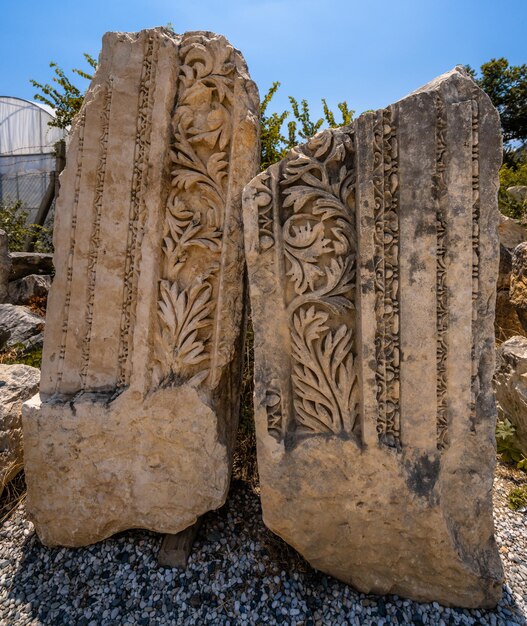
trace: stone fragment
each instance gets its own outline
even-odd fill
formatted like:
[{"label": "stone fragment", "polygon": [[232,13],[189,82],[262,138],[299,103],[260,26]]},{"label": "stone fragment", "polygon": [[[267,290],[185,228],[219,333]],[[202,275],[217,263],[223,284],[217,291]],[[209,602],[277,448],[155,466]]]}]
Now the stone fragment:
[{"label": "stone fragment", "polygon": [[497,353],[496,371],[494,379],[498,412],[500,419],[507,418],[516,429],[514,438],[519,449],[527,456],[527,338],[520,336],[510,338],[499,346]]},{"label": "stone fragment", "polygon": [[524,330],[527,331],[527,242],[523,242],[515,248],[512,257],[512,268],[510,282],[510,301],[515,310]]},{"label": "stone fragment", "polygon": [[23,364],[9,365],[0,364],[0,495],[8,482],[14,478],[23,467],[22,433],[21,412],[22,404],[37,392],[40,378],[40,370]]},{"label": "stone fragment", "polygon": [[12,265],[9,280],[14,281],[31,274],[50,275],[53,271],[53,255],[48,253],[14,252],[10,253]]},{"label": "stone fragment", "polygon": [[25,346],[30,343],[33,344],[44,329],[45,323],[44,318],[32,312],[28,307],[9,304],[0,304],[0,350],[5,350],[21,344]]},{"label": "stone fragment", "polygon": [[51,283],[51,276],[47,275],[40,275],[32,274],[23,278],[11,282],[8,287],[9,301],[14,304],[23,305],[28,304],[34,298],[43,298],[47,297]]},{"label": "stone fragment", "polygon": [[388,108],[364,114],[349,127],[324,131],[255,178],[244,190],[244,225],[255,343],[255,413],[263,514],[266,525],[300,552],[314,566],[366,592],[394,593],[423,601],[435,600],[448,605],[491,607],[500,599],[503,573],[493,534],[491,491],[495,458],[494,432],[496,411],[491,384],[494,366],[494,302],[498,266],[497,195],[501,148],[499,117],[489,99],[459,67]]},{"label": "stone fragment", "polygon": [[520,221],[506,216],[500,213],[499,215],[498,232],[500,243],[510,250],[513,250],[516,246],[525,241],[527,241],[527,227],[521,224]]},{"label": "stone fragment", "polygon": [[0,304],[8,301],[8,285],[11,267],[11,259],[8,248],[8,237],[4,230],[0,230]]},{"label": "stone fragment", "polygon": [[99,66],[74,125],[55,218],[55,276],[49,296],[40,395],[26,405],[24,423],[25,453],[29,512],[43,543],[81,546],[128,528],[141,527],[172,535],[193,524],[199,516],[224,504],[229,487],[232,453],[237,428],[245,301],[241,194],[243,186],[257,173],[259,160],[259,99],[241,55],[222,36],[202,31],[178,35],[161,28],[132,33],[105,34]]}]

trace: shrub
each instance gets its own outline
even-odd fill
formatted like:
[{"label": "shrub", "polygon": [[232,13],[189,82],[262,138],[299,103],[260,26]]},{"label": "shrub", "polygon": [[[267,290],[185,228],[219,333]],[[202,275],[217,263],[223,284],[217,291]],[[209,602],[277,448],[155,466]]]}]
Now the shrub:
[{"label": "shrub", "polygon": [[27,224],[28,212],[22,208],[22,205],[20,201],[11,203],[0,203],[0,228],[6,232],[8,237],[8,245],[10,251],[23,251],[28,241],[34,240],[34,250],[38,252],[48,252],[52,250],[50,239],[50,232],[47,228],[34,224]]},{"label": "shrub", "polygon": [[527,508],[527,484],[513,489],[509,492],[508,498],[509,506],[512,510],[517,510]]}]

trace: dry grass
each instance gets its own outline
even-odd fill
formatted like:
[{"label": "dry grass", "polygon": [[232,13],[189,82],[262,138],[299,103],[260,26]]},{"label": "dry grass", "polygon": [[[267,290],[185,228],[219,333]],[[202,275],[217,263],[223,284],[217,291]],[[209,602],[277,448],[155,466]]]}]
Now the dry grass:
[{"label": "dry grass", "polygon": [[5,364],[7,365],[17,363],[17,358],[19,354],[19,349],[15,347],[11,347],[5,351],[0,353],[0,364]]},{"label": "dry grass", "polygon": [[23,470],[23,465],[20,461],[18,464],[14,464],[6,470],[6,475],[11,475],[16,474],[3,488],[0,494],[0,524],[7,520],[24,501],[26,496],[26,487],[25,478]]},{"label": "dry grass", "polygon": [[238,432],[236,446],[234,453],[233,466],[233,477],[247,484],[255,494],[260,494],[259,480],[256,453],[256,439],[254,431],[250,432],[244,431],[241,428]]},{"label": "dry grass", "polygon": [[46,313],[47,301],[47,296],[33,296],[29,301],[27,305],[30,310],[34,313],[43,317],[45,317]]},{"label": "dry grass", "polygon": [[495,325],[495,332],[496,346],[499,347],[503,343],[509,339],[514,336],[525,336],[525,332],[522,327],[518,323],[518,326],[508,327],[504,327]]}]

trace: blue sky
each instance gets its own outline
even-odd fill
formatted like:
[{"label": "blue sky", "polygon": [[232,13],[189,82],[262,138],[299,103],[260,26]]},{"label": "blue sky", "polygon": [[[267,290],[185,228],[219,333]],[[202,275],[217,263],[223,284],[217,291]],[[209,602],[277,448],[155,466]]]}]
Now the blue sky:
[{"label": "blue sky", "polygon": [[82,52],[98,55],[102,34],[110,30],[133,31],[170,22],[178,33],[188,30],[209,30],[224,34],[245,56],[252,76],[263,95],[275,79],[283,83],[272,108],[277,111],[287,106],[287,95],[308,99],[314,113],[321,114],[320,98],[325,97],[333,108],[343,99],[358,112],[387,105],[458,64],[469,64],[476,68],[493,57],[505,56],[513,64],[527,63],[527,0],[366,0],[96,0],[72,1],[2,0],[0,27],[0,95],[12,95],[32,99],[35,91],[29,83],[30,77],[45,83],[51,79],[49,61],[54,60],[66,70],[83,65]]}]

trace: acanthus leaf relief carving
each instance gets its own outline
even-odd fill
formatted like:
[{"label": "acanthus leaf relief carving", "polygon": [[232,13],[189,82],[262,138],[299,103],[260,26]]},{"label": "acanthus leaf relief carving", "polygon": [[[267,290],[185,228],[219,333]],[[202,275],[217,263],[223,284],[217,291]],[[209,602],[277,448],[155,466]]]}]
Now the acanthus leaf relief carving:
[{"label": "acanthus leaf relief carving", "polygon": [[193,285],[186,289],[180,291],[176,282],[164,280],[160,284],[159,314],[163,322],[163,329],[161,334],[162,354],[170,354],[170,370],[168,377],[172,380],[179,377],[186,377],[188,368],[195,365],[200,365],[202,371],[206,371],[205,366],[210,359],[210,355],[206,349],[206,343],[210,336],[210,329],[212,322],[213,303],[211,299],[212,285],[207,281]]},{"label": "acanthus leaf relief carving", "polygon": [[344,325],[339,326],[333,333],[327,324],[329,314],[312,306],[308,310],[301,309],[293,315],[292,342],[292,353],[294,361],[292,376],[295,394],[294,402],[297,432],[318,433],[327,433],[352,432],[358,411],[358,385],[352,350],[352,331]]},{"label": "acanthus leaf relief carving", "polygon": [[229,270],[222,265],[223,246],[222,242],[228,191],[229,163],[232,137],[233,81],[233,49],[220,38],[205,40],[202,35],[193,35],[184,41],[180,51],[181,61],[176,107],[172,122],[174,137],[170,152],[172,167],[171,190],[167,201],[163,239],[163,267],[159,290],[159,329],[157,379],[160,384],[175,384],[186,379],[197,385],[206,380],[214,366],[214,352],[222,349],[219,326],[214,317],[220,314],[217,304],[220,296],[222,272]]},{"label": "acanthus leaf relief carving", "polygon": [[221,249],[221,231],[211,228],[209,224],[202,225],[201,220],[201,215],[187,209],[184,203],[178,199],[177,194],[172,194],[169,200],[166,218],[166,233],[163,239],[163,251],[166,257],[167,265],[167,270],[170,275],[176,276],[188,257],[189,249],[194,246],[217,252]]},{"label": "acanthus leaf relief carving", "polygon": [[[354,338],[355,320],[356,238],[354,222],[354,201],[353,136],[344,131],[336,136],[326,131],[316,136],[303,148],[295,149],[281,171],[280,187],[284,212],[282,232],[282,241],[286,284],[284,293],[291,338],[291,380],[294,418],[290,427],[299,434],[352,433],[358,430],[358,380],[356,371]],[[270,432],[274,429],[274,422],[269,421]]]}]

